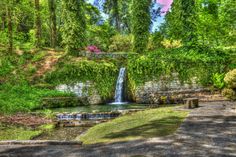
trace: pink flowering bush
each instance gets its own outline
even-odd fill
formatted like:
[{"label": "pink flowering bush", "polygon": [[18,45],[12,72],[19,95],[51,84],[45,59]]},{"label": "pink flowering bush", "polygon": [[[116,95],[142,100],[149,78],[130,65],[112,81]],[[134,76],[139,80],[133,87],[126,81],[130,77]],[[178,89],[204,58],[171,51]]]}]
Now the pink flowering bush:
[{"label": "pink flowering bush", "polygon": [[173,0],[156,0],[156,2],[160,4],[162,6],[161,11],[161,15],[165,15],[169,10],[170,9],[173,2]]},{"label": "pink flowering bush", "polygon": [[91,46],[87,46],[86,50],[89,52],[98,54],[101,53],[101,50],[97,47],[93,45],[89,45]]}]

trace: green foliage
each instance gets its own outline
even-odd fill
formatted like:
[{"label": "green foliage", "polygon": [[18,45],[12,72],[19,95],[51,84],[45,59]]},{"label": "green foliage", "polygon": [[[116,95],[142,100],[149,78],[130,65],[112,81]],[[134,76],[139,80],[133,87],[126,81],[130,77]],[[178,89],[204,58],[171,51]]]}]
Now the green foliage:
[{"label": "green foliage", "polygon": [[90,45],[94,45],[96,46],[103,51],[107,52],[110,44],[110,40],[115,33],[116,33],[114,29],[106,22],[107,23],[105,23],[101,25],[89,25],[88,28],[88,44]]},{"label": "green foliage", "polygon": [[189,82],[192,78],[196,76],[200,84],[207,85],[212,84],[212,75],[216,73],[222,73],[226,67],[228,59],[228,55],[220,51],[207,49],[190,49],[183,47],[179,48],[171,49],[165,49],[152,52],[148,53],[147,55],[143,55],[135,58],[130,58],[128,61],[128,71],[129,81],[132,89],[135,89],[138,85],[142,84],[147,81],[158,80],[160,76],[169,76],[169,78],[172,78],[172,74],[177,73],[179,78],[183,82]]},{"label": "green foliage", "polygon": [[[45,132],[46,131],[47,132],[53,131],[55,129],[55,125],[54,124],[45,124],[40,126],[40,125],[38,129],[43,130]],[[50,116],[53,116],[52,112],[46,114],[49,114],[48,116],[46,116],[47,118],[52,118],[52,117],[50,117]],[[49,115],[51,115],[49,116]]]},{"label": "green foliage", "polygon": [[0,58],[0,77],[6,76],[5,75],[10,73],[14,68],[14,66],[12,62],[10,61],[8,57],[1,55]]},{"label": "green foliage", "polygon": [[225,84],[224,80],[225,74],[224,73],[220,74],[218,73],[214,73],[216,74],[213,74],[212,78],[213,86],[219,89],[220,89],[224,88]]},{"label": "green foliage", "polygon": [[[31,54],[27,53],[25,53],[22,55],[10,55],[5,52],[5,51],[1,51],[3,52],[0,52],[0,80],[6,77],[11,77],[9,78],[15,81],[13,82],[17,82],[17,80],[14,80],[13,76],[17,74],[15,73],[17,69],[18,68],[27,62],[27,59],[30,59],[32,57]],[[12,74],[11,76],[8,74]]]},{"label": "green foliage", "polygon": [[7,126],[0,124],[0,141],[3,140],[30,140],[39,135],[43,132],[42,131],[29,129],[27,128],[12,126]]},{"label": "green foliage", "polygon": [[195,46],[198,44],[197,37],[197,25],[199,21],[198,18],[198,8],[197,1],[195,0],[187,0],[189,1],[183,0],[175,0],[172,5],[172,7],[171,12],[169,12],[166,18],[167,21],[165,25],[164,23],[164,28],[169,38],[177,40],[181,39],[184,43],[185,45],[190,46]]},{"label": "green foliage", "polygon": [[62,8],[63,6],[62,13],[64,14],[62,14],[64,21],[62,29],[62,35],[63,43],[65,46],[66,51],[72,54],[76,52],[73,50],[79,50],[83,49],[86,45],[86,23],[84,9],[83,7],[85,2],[83,1],[85,0],[63,0],[62,3]]},{"label": "green foliage", "polygon": [[7,36],[8,38],[7,31],[5,30],[3,31],[1,31],[0,36],[0,43],[5,44],[7,44],[7,38],[8,40]]},{"label": "green foliage", "polygon": [[104,11],[104,12],[108,14],[109,16],[108,20],[111,25],[111,26],[115,27],[118,32],[129,33],[130,31],[130,24],[131,26],[130,19],[130,11],[129,13],[130,5],[132,0],[106,0],[104,4],[103,3]]},{"label": "green foliage", "polygon": [[101,61],[99,62],[86,60],[82,60],[74,61],[68,58],[65,58],[62,62],[58,64],[57,68],[52,72],[47,74],[46,79],[47,82],[50,83],[57,85],[60,84],[73,84],[78,82],[82,82],[91,81],[96,84],[95,85],[95,86],[99,93],[102,97],[107,98],[111,97],[114,90],[115,85],[115,81],[118,74],[118,68],[114,63],[106,61]]},{"label": "green foliage", "polygon": [[38,89],[30,86],[26,84],[21,84],[13,86],[9,84],[5,84],[0,86],[0,113],[6,114],[8,113],[23,112],[32,110],[40,107],[42,98],[47,97],[67,96],[71,96],[73,94],[61,92],[53,90],[45,89]]},{"label": "green foliage", "polygon": [[34,62],[40,61],[41,60],[48,54],[47,51],[41,51],[37,53],[33,56],[33,57],[31,61]]},{"label": "green foliage", "polygon": [[149,30],[151,22],[150,14],[150,10],[151,0],[133,0],[132,3],[132,33],[134,37],[133,46],[133,51],[137,53],[144,53],[146,50],[148,44],[149,34]]},{"label": "green foliage", "polygon": [[219,12],[220,26],[222,34],[222,38],[221,38],[224,45],[236,45],[236,4],[234,0],[224,0],[226,1],[221,1],[221,4],[219,8]]},{"label": "green foliage", "polygon": [[161,48],[163,48],[162,42],[164,39],[164,37],[162,33],[157,31],[158,32],[153,32],[155,33],[151,34],[148,45],[148,50],[151,51]]},{"label": "green foliage", "polygon": [[109,52],[130,52],[132,48],[132,36],[130,35],[118,35],[120,34],[113,36],[111,39],[111,43],[109,47]]}]

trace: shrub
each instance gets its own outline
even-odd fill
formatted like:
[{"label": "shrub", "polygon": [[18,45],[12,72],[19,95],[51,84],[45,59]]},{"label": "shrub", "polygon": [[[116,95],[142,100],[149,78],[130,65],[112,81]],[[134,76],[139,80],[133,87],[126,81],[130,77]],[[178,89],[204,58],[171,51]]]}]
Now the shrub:
[{"label": "shrub", "polygon": [[236,92],[232,89],[226,88],[222,91],[222,95],[230,99],[235,100],[236,100]]},{"label": "shrub", "polygon": [[180,40],[173,40],[173,41],[166,39],[165,39],[160,43],[166,48],[177,48],[182,46],[182,45]]},{"label": "shrub", "polygon": [[95,45],[104,52],[107,52],[111,41],[110,40],[113,35],[115,35],[115,31],[113,27],[111,27],[106,21],[104,24],[100,25],[88,25],[88,38],[87,38],[89,46],[90,45]]},{"label": "shrub", "polygon": [[219,89],[220,89],[224,88],[225,84],[224,79],[225,74],[224,73],[220,74],[218,73],[214,73],[216,74],[213,74],[212,78],[213,86]]},{"label": "shrub", "polygon": [[151,35],[149,39],[148,48],[148,50],[152,51],[150,50],[155,50],[161,48],[163,48],[162,42],[164,38],[164,36],[160,33],[162,32],[156,32],[152,34]]},{"label": "shrub", "polygon": [[224,80],[226,83],[228,88],[235,89],[236,87],[236,69],[233,70],[227,73],[224,79]]},{"label": "shrub", "polygon": [[112,52],[124,52],[131,51],[132,47],[132,36],[130,35],[116,35],[112,37],[111,40],[111,45],[109,47],[109,51]]},{"label": "shrub", "polygon": [[99,54],[101,51],[99,48],[93,45],[88,46],[86,49],[88,52]]}]

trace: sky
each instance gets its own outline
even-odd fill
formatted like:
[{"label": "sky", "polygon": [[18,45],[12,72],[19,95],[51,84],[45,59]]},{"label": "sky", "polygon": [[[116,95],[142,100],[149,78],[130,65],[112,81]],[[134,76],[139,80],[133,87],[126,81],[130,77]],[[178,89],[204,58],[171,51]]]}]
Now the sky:
[{"label": "sky", "polygon": [[[154,30],[159,30],[160,25],[164,22],[164,18],[166,14],[169,10],[171,7],[171,3],[172,5],[173,0],[156,0],[157,4],[157,5],[161,6],[161,16],[157,18],[157,20],[153,23],[152,32],[156,31]],[[102,13],[103,18],[106,19],[108,16],[104,13]],[[89,3],[93,4],[94,2],[94,0],[88,0]]]}]

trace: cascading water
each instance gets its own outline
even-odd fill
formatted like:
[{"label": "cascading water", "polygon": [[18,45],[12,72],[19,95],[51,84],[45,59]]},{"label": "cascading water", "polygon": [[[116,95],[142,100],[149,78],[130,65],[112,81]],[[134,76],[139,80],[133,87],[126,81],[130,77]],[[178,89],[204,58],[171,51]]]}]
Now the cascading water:
[{"label": "cascading water", "polygon": [[119,72],[119,74],[116,85],[115,96],[114,98],[115,100],[116,101],[111,104],[126,104],[126,102],[123,102],[123,93],[124,89],[125,73],[126,69],[125,68],[121,68]]}]

